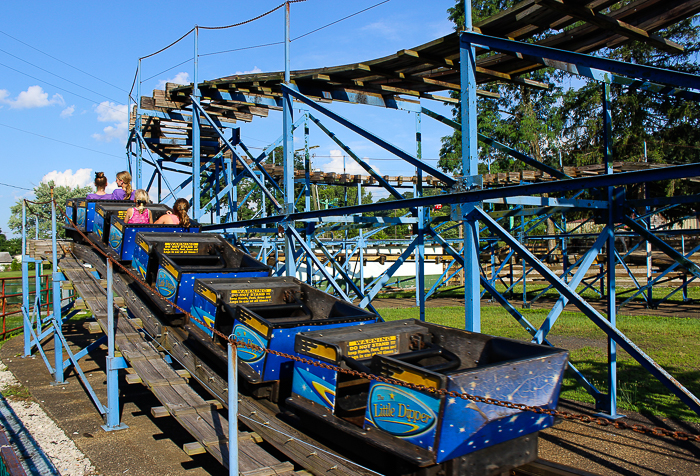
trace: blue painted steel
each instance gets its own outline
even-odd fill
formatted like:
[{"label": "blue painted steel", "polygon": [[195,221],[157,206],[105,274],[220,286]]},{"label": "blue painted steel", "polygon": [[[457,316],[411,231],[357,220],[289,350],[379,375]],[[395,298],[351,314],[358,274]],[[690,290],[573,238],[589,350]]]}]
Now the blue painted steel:
[{"label": "blue painted steel", "polygon": [[489,229],[511,247],[534,268],[563,295],[567,298],[596,324],[602,330],[655,377],[694,411],[700,415],[700,400],[674,378],[616,328],[612,325],[589,304],[534,256],[486,213],[477,206],[473,213],[486,223]]},{"label": "blue painted steel", "polygon": [[[237,352],[234,352],[233,345],[229,342],[227,345],[227,384],[228,422],[228,464],[230,476],[239,476],[238,463],[238,381],[237,370],[238,366],[237,357]],[[228,340],[232,340],[235,336],[231,335]]]},{"label": "blue painted steel", "polygon": [[[309,118],[330,138],[354,160],[383,187],[392,195],[398,199],[403,200],[403,196],[381,176],[366,162],[358,156],[332,132],[322,124],[320,120],[309,114]],[[420,161],[420,156],[416,158]]]},{"label": "blue painted steel", "polygon": [[54,367],[55,371],[54,376],[54,384],[64,384],[63,359],[63,343],[58,336],[62,334],[61,327],[62,323],[61,316],[61,285],[62,275],[58,272],[57,257],[57,248],[56,209],[55,201],[53,199],[53,187],[51,193],[52,202],[51,207],[51,228],[52,250],[52,290],[53,294],[52,313],[52,318],[54,330]]},{"label": "blue painted steel", "polygon": [[[238,162],[242,164],[248,175],[251,178],[256,182],[256,184],[273,204],[279,211],[280,207],[277,201],[269,190],[265,187],[263,183],[252,170],[246,161],[242,160],[235,151],[233,147],[225,137],[222,131],[215,126],[209,115],[195,100],[193,97],[193,105],[205,118],[209,123],[212,128],[224,142],[225,147],[229,149]],[[293,193],[293,184],[292,186],[292,195]]]},{"label": "blue painted steel", "polygon": [[[477,133],[477,138],[485,144],[503,152],[518,160],[526,164],[543,171],[556,178],[563,179],[571,177],[557,169],[549,166],[500,142],[499,142],[480,133]],[[461,131],[462,129],[461,125],[457,122],[447,118],[426,108],[421,108],[421,111],[427,115],[447,125],[452,127],[456,130]]]},{"label": "blue painted steel", "polygon": [[421,162],[403,150],[387,142],[357,125],[310,99],[294,89],[283,84],[281,87],[284,93],[290,95],[339,123],[368,140],[372,142],[404,160],[412,165],[421,169],[425,172],[442,181],[450,187],[454,184],[455,180],[436,169],[428,165]]},{"label": "blue painted steel", "polygon": [[485,46],[497,51],[509,53],[517,53],[525,58],[536,62],[568,71],[567,65],[556,62],[562,62],[575,64],[578,70],[589,68],[594,68],[632,78],[651,81],[668,85],[692,89],[700,89],[700,79],[697,75],[648,66],[625,62],[557,49],[534,44],[515,41],[469,32],[463,32],[460,38],[462,44],[476,44]]},{"label": "blue painted steel", "polygon": [[128,428],[128,426],[120,422],[120,418],[118,368],[115,361],[115,333],[116,327],[114,317],[113,286],[113,266],[112,261],[108,258],[107,263],[107,328],[108,354],[106,359],[107,395],[107,402],[105,420],[105,424],[101,427],[106,431],[113,431]]},{"label": "blue painted steel", "polygon": [[[654,169],[555,181],[553,182],[518,185],[506,188],[478,190],[419,198],[406,199],[401,202],[402,207],[432,206],[438,204],[450,204],[470,202],[477,202],[489,199],[548,193],[552,194],[570,191],[601,187],[627,185],[636,183],[660,181],[700,175],[700,163]],[[395,209],[396,203],[392,202],[377,202],[377,203],[291,214],[286,218],[294,221],[332,216],[342,213],[347,214],[356,214]],[[234,223],[226,224],[206,225],[201,228],[208,231],[232,228],[250,227],[279,221],[279,217],[266,217],[253,220],[245,220]]]},{"label": "blue painted steel", "polygon": [[[143,161],[141,143],[137,140],[136,147],[137,145],[136,162],[134,172],[134,183],[137,189],[141,189],[142,177],[142,159]],[[142,112],[139,101],[136,101],[136,107],[135,130],[140,133],[142,125],[141,116]],[[139,57],[137,71],[137,98],[141,99],[141,86],[142,88],[141,78],[142,68],[141,59]],[[130,158],[127,155],[127,162],[130,169],[131,170]],[[127,152],[129,151],[130,145],[130,141],[127,145]]]},{"label": "blue painted steel", "polygon": [[191,97],[193,110],[192,119],[192,198],[192,217],[198,221],[204,211],[200,208],[201,192],[201,182],[200,170],[202,157],[201,156],[201,133],[199,107],[199,102],[201,95],[198,82],[198,27],[195,25],[194,40],[193,88],[193,93]]}]

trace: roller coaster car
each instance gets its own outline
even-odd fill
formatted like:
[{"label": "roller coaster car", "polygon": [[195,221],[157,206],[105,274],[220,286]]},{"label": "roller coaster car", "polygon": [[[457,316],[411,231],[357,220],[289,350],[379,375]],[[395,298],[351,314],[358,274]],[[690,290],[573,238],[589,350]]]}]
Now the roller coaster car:
[{"label": "roller coaster car", "polygon": [[[294,339],[298,332],[353,326],[376,323],[377,315],[316,289],[294,278],[288,277],[271,277],[251,279],[240,278],[207,280],[201,279],[195,280],[195,293],[192,314],[227,337],[232,334],[240,341],[283,353],[294,354]],[[293,366],[291,359],[240,346],[236,350],[239,361],[238,369],[254,396],[268,398],[274,401],[289,395]],[[221,338],[195,320],[193,328],[210,342],[222,346]]]},{"label": "roller coaster car", "polygon": [[[136,205],[131,201],[104,201],[96,204],[93,222],[93,228],[87,231],[94,233],[89,237],[105,251],[109,251],[109,238],[111,230],[111,219],[114,214],[123,220],[126,216],[127,211]],[[170,210],[166,205],[156,204],[150,204],[146,206],[154,215],[154,221],[164,213]]]},{"label": "roller coaster car", "polygon": [[78,198],[75,202],[76,228],[84,233],[89,233],[94,232],[94,224],[97,206],[100,204],[107,204],[111,206],[118,206],[125,207],[127,210],[135,205],[133,201],[116,201],[108,199],[94,199]]},{"label": "roller coaster car", "polygon": [[[131,261],[136,245],[136,233],[143,232],[180,233],[200,233],[200,224],[192,220],[189,227],[185,227],[181,225],[159,224],[145,224],[125,223],[125,217],[120,217],[118,213],[111,213],[108,242],[111,253],[118,259],[122,261]],[[153,220],[155,221],[171,209],[163,205],[149,205],[148,207],[153,213]]]},{"label": "roller coaster car", "polygon": [[[482,396],[513,403],[518,403],[555,409],[568,356],[568,351],[411,320],[401,320],[369,326],[299,333],[296,338],[295,350],[299,355],[347,369],[356,370],[430,388]],[[429,460],[440,463],[541,430],[553,424],[552,416],[471,401],[375,380],[369,380],[326,368],[295,362],[292,396],[286,400],[289,405],[331,423],[415,463],[423,465]]]},{"label": "roller coaster car", "polygon": [[[169,302],[177,304],[180,308],[190,311],[193,301],[195,279],[203,279],[249,277],[268,277],[272,269],[227,242],[220,235],[196,233],[170,233],[148,232],[136,234],[136,244],[131,265],[148,284],[155,287]],[[166,314],[175,314],[179,312],[159,298],[152,301]]]}]

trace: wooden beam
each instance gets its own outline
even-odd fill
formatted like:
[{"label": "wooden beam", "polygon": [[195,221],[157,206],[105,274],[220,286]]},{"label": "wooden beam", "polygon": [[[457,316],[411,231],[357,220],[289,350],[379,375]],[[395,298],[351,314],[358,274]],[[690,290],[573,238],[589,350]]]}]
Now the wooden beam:
[{"label": "wooden beam", "polygon": [[544,90],[549,89],[549,85],[541,82],[519,77],[496,71],[477,66],[476,68],[476,72],[482,74],[506,81],[514,83],[526,85],[535,88]]},{"label": "wooden beam", "polygon": [[685,48],[677,43],[646,31],[623,21],[604,15],[591,9],[574,5],[568,0],[534,0],[550,9],[590,23],[603,29],[611,31],[631,39],[641,41],[673,54],[678,54],[683,52]]}]

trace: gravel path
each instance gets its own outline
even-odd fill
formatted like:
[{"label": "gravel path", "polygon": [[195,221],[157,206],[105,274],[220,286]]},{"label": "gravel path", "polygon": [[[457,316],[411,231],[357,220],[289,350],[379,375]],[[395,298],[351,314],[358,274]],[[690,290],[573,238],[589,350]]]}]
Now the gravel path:
[{"label": "gravel path", "polygon": [[[97,474],[93,465],[76,446],[74,442],[68,437],[44,411],[37,402],[29,400],[7,398],[3,396],[0,402],[0,418],[17,455],[25,468],[28,475],[40,475],[85,476]],[[0,361],[0,392],[4,395],[7,389],[21,385],[4,364]]]}]

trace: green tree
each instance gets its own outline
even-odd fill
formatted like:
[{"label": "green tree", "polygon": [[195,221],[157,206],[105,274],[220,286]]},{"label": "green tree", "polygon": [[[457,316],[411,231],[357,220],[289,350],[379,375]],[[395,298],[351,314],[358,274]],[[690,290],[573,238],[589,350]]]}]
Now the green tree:
[{"label": "green tree", "polygon": [[[34,238],[37,220],[39,225],[39,238],[50,238],[51,228],[51,191],[53,187],[53,195],[57,208],[58,235],[62,238],[66,236],[61,225],[65,208],[65,201],[70,198],[84,197],[95,190],[90,187],[80,187],[72,188],[68,186],[55,186],[54,181],[48,183],[41,183],[34,188],[34,198],[31,203],[27,202],[26,214],[27,218],[27,238]],[[8,222],[10,229],[17,234],[22,234],[22,212],[24,199],[20,199],[11,208],[11,216]]]},{"label": "green tree", "polygon": [[12,238],[8,240],[4,234],[0,234],[0,252],[9,252],[12,257],[21,253],[21,238]]},{"label": "green tree", "polygon": [[[551,165],[558,164],[557,138],[560,134],[563,125],[556,108],[562,93],[559,83],[562,74],[550,69],[542,69],[523,76],[547,85],[548,89],[539,89],[509,83],[480,85],[481,89],[500,93],[500,99],[477,98],[478,132]],[[525,169],[524,165],[504,153],[480,143],[479,156],[482,162],[479,166],[479,173],[515,171]],[[443,137],[438,166],[446,172],[462,174],[461,131],[455,131],[452,135]],[[511,6],[517,2],[510,0],[477,0],[472,3],[472,17],[474,25]],[[448,9],[449,17],[455,24],[458,31],[464,27],[464,2],[458,1],[453,8]],[[461,122],[460,105],[452,109],[456,121]],[[459,99],[459,92],[452,91],[452,97]]]}]

